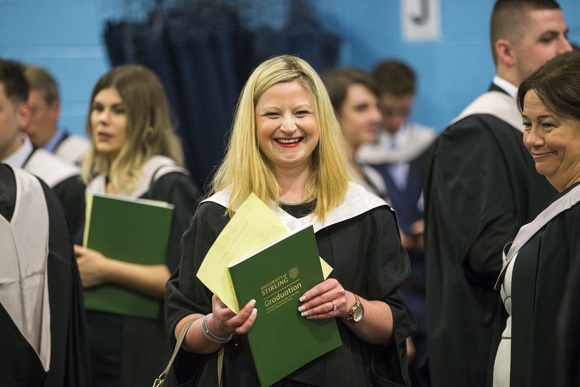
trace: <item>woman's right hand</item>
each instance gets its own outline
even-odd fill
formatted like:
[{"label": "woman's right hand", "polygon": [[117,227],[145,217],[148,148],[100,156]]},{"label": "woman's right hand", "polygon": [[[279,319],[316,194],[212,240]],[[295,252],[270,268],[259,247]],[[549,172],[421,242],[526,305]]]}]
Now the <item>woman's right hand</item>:
[{"label": "woman's right hand", "polygon": [[106,269],[108,264],[108,259],[104,255],[97,251],[92,249],[83,247],[78,245],[74,245],[74,250],[83,288],[89,288],[107,283],[107,273]]},{"label": "woman's right hand", "polygon": [[245,334],[249,331],[255,320],[257,315],[257,309],[255,309],[255,300],[249,301],[240,311],[237,315],[222,302],[217,296],[213,295],[212,300],[212,316],[207,320],[208,329],[215,335],[219,337],[227,337],[231,334],[235,334],[240,335]]},{"label": "woman's right hand", "polygon": [[196,320],[192,326],[195,328],[188,331],[182,346],[186,350],[190,352],[204,354],[209,354],[218,350],[223,343],[218,343],[208,338],[204,332],[203,324],[203,320],[207,317],[206,325],[212,336],[225,339],[229,338],[233,334],[240,335],[247,334],[256,319],[257,311],[254,307],[255,305],[255,300],[248,302],[237,315],[231,310],[217,297],[213,294],[212,301],[212,312],[209,316],[195,313],[185,317],[177,324],[174,334],[177,339],[183,326],[192,318]]}]

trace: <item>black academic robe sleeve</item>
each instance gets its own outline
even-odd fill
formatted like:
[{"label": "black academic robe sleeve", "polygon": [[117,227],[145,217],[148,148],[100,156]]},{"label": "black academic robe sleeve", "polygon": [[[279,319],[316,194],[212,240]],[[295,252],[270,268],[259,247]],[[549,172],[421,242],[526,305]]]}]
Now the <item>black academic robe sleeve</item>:
[{"label": "black academic robe sleeve", "polygon": [[567,277],[561,304],[559,310],[556,325],[556,331],[552,353],[545,354],[548,361],[548,365],[545,371],[542,385],[546,386],[551,385],[555,387],[561,387],[576,386],[580,385],[580,308],[578,308],[578,300],[580,300],[580,257],[577,256]]},{"label": "black academic robe sleeve", "polygon": [[[472,263],[465,260],[474,243],[489,225],[506,213],[515,213],[514,199],[511,190],[511,183],[505,159],[501,149],[496,143],[496,139],[488,132],[479,128],[486,123],[474,122],[480,120],[480,116],[471,116],[461,121],[442,133],[439,139],[431,173],[430,185],[428,189],[429,210],[437,215],[430,218],[430,225],[444,227],[444,232],[450,234],[451,248],[468,275],[472,269],[475,282],[482,273],[489,277],[489,287],[493,286],[501,268],[501,259],[502,243],[497,243],[494,250],[487,251],[485,256],[472,257]],[[510,235],[502,236],[506,244],[518,230],[511,230]],[[475,271],[475,268],[489,268],[489,273]]]},{"label": "black academic robe sleeve", "polygon": [[145,196],[145,198],[156,200],[162,200],[172,204],[175,206],[170,237],[166,257],[166,262],[171,273],[175,270],[179,264],[180,259],[179,252],[179,247],[183,234],[188,228],[198,202],[202,196],[201,192],[193,182],[189,176],[179,172],[164,174],[154,183],[149,191]]},{"label": "black academic robe sleeve", "polygon": [[81,179],[80,175],[74,175],[54,185],[52,188],[59,200],[65,212],[70,229],[73,233],[80,229],[84,220],[84,212],[85,208],[84,204],[85,198],[85,186]]},{"label": "black academic robe sleeve", "polygon": [[41,182],[47,202],[49,214],[49,234],[48,281],[50,310],[51,314],[51,358],[50,369],[44,385],[57,387],[68,386],[90,386],[90,367],[82,289],[78,268],[64,213],[57,198],[48,186]]}]

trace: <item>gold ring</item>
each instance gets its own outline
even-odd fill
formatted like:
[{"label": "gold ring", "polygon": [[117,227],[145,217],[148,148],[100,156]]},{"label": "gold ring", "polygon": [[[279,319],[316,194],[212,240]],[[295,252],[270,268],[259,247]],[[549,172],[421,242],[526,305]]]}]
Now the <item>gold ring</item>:
[{"label": "gold ring", "polygon": [[337,309],[337,307],[333,302],[332,300],[331,303],[333,306],[333,311],[336,311]]}]

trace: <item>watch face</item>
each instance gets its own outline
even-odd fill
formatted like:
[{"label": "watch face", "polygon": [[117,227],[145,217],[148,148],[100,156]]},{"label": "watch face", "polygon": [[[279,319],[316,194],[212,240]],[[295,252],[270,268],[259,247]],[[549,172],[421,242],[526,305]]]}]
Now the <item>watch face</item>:
[{"label": "watch face", "polygon": [[360,306],[356,308],[353,313],[352,318],[354,322],[357,322],[361,320],[363,316],[364,310],[361,306]]}]

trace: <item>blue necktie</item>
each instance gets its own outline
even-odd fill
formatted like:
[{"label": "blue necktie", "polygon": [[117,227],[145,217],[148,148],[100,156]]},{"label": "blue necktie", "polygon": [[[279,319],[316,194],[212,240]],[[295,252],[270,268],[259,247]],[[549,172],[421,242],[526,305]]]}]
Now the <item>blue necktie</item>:
[{"label": "blue necktie", "polygon": [[[391,177],[393,181],[399,190],[403,191],[406,187],[407,179],[406,173],[402,163],[398,162],[393,163],[388,165],[388,170]],[[390,144],[390,149],[392,150],[396,149],[397,145],[393,139]]]}]

